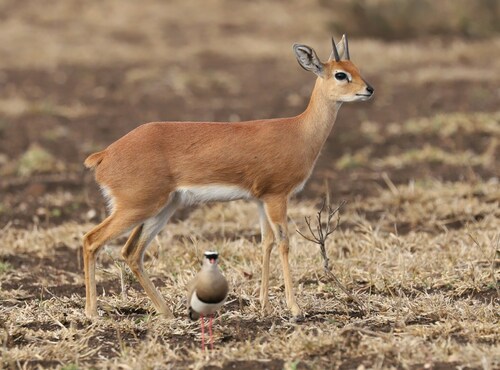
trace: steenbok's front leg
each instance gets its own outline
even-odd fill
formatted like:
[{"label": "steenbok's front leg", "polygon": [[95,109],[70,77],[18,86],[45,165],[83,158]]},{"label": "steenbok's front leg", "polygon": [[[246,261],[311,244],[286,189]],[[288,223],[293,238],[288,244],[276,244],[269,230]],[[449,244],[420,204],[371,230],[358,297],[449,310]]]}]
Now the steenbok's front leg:
[{"label": "steenbok's front leg", "polygon": [[265,207],[268,218],[274,233],[275,238],[278,244],[282,266],[284,279],[286,300],[288,308],[291,310],[293,316],[296,317],[301,315],[301,311],[295,300],[295,296],[293,292],[293,286],[288,258],[289,252],[289,241],[287,223],[287,197],[274,197],[265,199]]},{"label": "steenbok's front leg", "polygon": [[264,315],[270,313],[271,309],[269,302],[269,273],[270,257],[274,244],[274,236],[272,228],[268,220],[263,203],[259,203],[259,210],[261,231],[262,257],[262,275],[260,295],[261,308]]}]

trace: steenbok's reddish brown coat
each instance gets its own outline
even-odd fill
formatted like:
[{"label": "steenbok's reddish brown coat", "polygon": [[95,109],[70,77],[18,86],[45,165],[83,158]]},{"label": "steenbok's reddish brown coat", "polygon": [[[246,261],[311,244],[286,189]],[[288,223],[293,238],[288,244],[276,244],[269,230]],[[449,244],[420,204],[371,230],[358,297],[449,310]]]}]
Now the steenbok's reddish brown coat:
[{"label": "steenbok's reddish brown coat", "polygon": [[226,201],[238,199],[254,199],[259,206],[262,237],[263,259],[260,299],[263,311],[270,309],[268,298],[269,260],[274,241],[278,242],[284,277],[286,302],[293,315],[301,315],[294,296],[288,259],[289,247],[287,225],[287,205],[289,197],[302,189],[334,124],[338,110],[343,102],[368,100],[375,90],[361,77],[359,70],[349,59],[347,40],[344,36],[338,45],[333,44],[332,57],[325,63],[320,61],[313,49],[307,46],[295,44],[294,51],[300,65],[318,76],[308,107],[303,113],[294,117],[231,123],[209,122],[159,122],[143,124],[100,152],[90,155],[85,162],[86,167],[95,169],[96,179],[109,203],[111,213],[107,218],[84,236],[84,260],[86,291],[86,315],[94,318],[97,314],[95,271],[96,252],[107,242],[126,232],[132,231],[122,251],[123,256],[150,298],[158,312],[168,316],[172,315],[165,302],[143,269],[143,255],[147,247],[178,207],[210,201]]}]

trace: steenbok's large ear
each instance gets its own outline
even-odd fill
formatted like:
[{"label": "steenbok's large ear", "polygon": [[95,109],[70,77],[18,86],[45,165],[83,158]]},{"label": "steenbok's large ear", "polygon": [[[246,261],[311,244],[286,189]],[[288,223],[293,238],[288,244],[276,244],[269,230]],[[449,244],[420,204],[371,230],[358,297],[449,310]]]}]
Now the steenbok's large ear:
[{"label": "steenbok's large ear", "polygon": [[306,70],[310,71],[314,73],[320,77],[323,77],[324,69],[324,65],[319,59],[313,49],[305,45],[298,44],[294,44],[293,49],[296,55],[297,60],[300,66]]},{"label": "steenbok's large ear", "polygon": [[[335,44],[332,37],[332,47],[333,49],[331,54],[329,58],[329,61],[333,60],[337,61],[342,60],[340,59],[350,60],[350,56],[349,53],[347,36],[344,34],[341,39],[340,42],[335,45]],[[339,60],[336,59],[335,53],[337,50]]]}]

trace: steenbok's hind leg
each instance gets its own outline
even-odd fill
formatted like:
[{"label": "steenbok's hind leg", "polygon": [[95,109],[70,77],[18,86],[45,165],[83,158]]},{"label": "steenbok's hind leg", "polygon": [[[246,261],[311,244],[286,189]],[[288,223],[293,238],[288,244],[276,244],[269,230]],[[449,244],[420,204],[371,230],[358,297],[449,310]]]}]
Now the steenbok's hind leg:
[{"label": "steenbok's hind leg", "polygon": [[96,289],[95,272],[96,256],[99,249],[107,242],[117,237],[134,226],[134,221],[131,219],[119,218],[115,212],[85,235],[83,239],[83,250],[86,292],[86,298],[85,313],[88,318],[97,317],[97,300]]},{"label": "steenbok's hind leg", "polygon": [[135,229],[122,250],[122,255],[129,266],[152,301],[154,306],[158,313],[169,317],[173,317],[172,313],[168,308],[164,299],[155,287],[144,269],[143,262],[143,258],[145,251],[150,243],[163,227],[168,220],[178,207],[178,200],[174,197],[164,208],[158,215],[147,220]]}]

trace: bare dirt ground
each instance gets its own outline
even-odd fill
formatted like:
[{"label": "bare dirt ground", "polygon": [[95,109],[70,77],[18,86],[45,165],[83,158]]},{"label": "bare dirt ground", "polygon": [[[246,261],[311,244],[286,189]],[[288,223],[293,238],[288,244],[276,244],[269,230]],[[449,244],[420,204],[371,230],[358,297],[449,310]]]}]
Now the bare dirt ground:
[{"label": "bare dirt ground", "polygon": [[[500,260],[499,161],[500,121],[500,38],[494,34],[482,38],[426,35],[389,41],[369,38],[357,27],[350,41],[351,57],[377,91],[372,102],[344,105],[306,190],[291,202],[289,230],[305,230],[304,216],[313,216],[328,186],[334,205],[345,199],[340,226],[327,245],[333,272],[354,296],[366,306],[363,313],[324,275],[318,247],[293,234],[291,260],[297,295],[306,317],[300,322],[292,322],[285,306],[278,254],[273,251],[271,285],[272,316],[262,317],[259,310],[260,258],[258,216],[252,203],[215,204],[179,212],[150,249],[147,258],[148,270],[177,317],[175,321],[158,317],[140,286],[132,280],[127,299],[121,296],[119,275],[127,272],[118,256],[119,239],[99,256],[98,290],[102,318],[94,323],[83,316],[84,290],[80,237],[106,215],[104,205],[90,173],[81,166],[87,154],[99,150],[143,122],[163,120],[207,120],[232,121],[296,115],[305,108],[315,79],[298,66],[290,49],[293,41],[312,45],[323,59],[330,53],[329,36],[344,31],[343,13],[329,3],[287,2],[240,4],[219,0],[201,10],[197,1],[179,3],[100,1],[77,2],[0,1],[0,279],[0,368],[66,368],[343,369],[381,368],[484,369],[500,368],[499,274]],[[216,323],[216,350],[208,356],[200,351],[199,325],[187,320],[184,308],[185,283],[196,273],[203,249],[219,249],[223,268],[232,288],[229,300]]]}]

